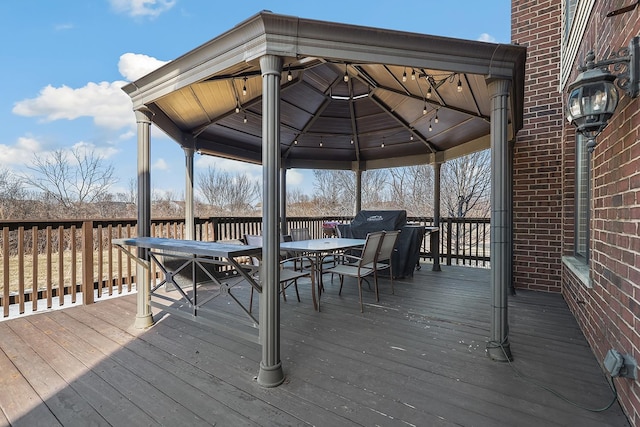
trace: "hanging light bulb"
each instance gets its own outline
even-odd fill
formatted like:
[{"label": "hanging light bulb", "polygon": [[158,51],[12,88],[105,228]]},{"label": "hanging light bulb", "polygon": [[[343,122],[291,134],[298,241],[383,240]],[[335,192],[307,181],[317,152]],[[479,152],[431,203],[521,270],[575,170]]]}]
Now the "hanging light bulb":
[{"label": "hanging light bulb", "polygon": [[298,144],[298,140],[296,138],[294,141],[294,145],[297,145]]},{"label": "hanging light bulb", "polygon": [[244,81],[242,91],[243,96],[246,96],[247,92],[247,90],[246,83],[247,79],[248,78],[244,77]]},{"label": "hanging light bulb", "polygon": [[431,85],[428,89],[426,96],[429,100],[432,96],[432,90]]},{"label": "hanging light bulb", "polygon": [[410,133],[410,140],[413,141],[414,139],[413,133]]},{"label": "hanging light bulb", "polygon": [[402,79],[403,82],[406,82],[407,80],[406,67],[403,72]]},{"label": "hanging light bulb", "polygon": [[415,70],[412,69],[411,76],[411,80],[415,81],[416,79],[416,75]]},{"label": "hanging light bulb", "polygon": [[321,140],[319,144],[320,147],[323,147],[323,141]]},{"label": "hanging light bulb", "polygon": [[292,74],[290,68],[290,64],[289,66],[287,76],[287,81],[292,81]]},{"label": "hanging light bulb", "polygon": [[433,130],[432,125],[430,120],[428,131],[429,129],[429,133],[430,132]]},{"label": "hanging light bulb", "polygon": [[439,122],[438,114],[438,110],[436,110],[436,112],[434,120],[436,124]]},{"label": "hanging light bulb", "polygon": [[457,91],[460,92],[462,92],[462,85],[459,74],[458,76]]},{"label": "hanging light bulb", "polygon": [[349,80],[349,76],[347,70],[347,66],[345,63],[345,72],[343,78],[344,82],[348,82]]},{"label": "hanging light bulb", "polygon": [[427,106],[426,101],[423,109],[423,115],[426,115],[427,113]]},{"label": "hanging light bulb", "polygon": [[240,111],[240,107],[238,101],[235,108],[235,113],[239,113]]},{"label": "hanging light bulb", "polygon": [[383,142],[382,141],[381,148],[384,148],[385,147],[385,143]]},{"label": "hanging light bulb", "polygon": [[353,137],[350,141],[350,144],[353,145],[354,143]]},{"label": "hanging light bulb", "polygon": [[243,123],[247,123],[248,120],[246,114],[245,114],[243,118]]}]

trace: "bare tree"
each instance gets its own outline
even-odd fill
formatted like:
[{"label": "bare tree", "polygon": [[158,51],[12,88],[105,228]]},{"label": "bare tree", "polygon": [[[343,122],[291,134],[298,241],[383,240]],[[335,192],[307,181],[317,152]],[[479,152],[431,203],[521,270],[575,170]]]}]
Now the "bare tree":
[{"label": "bare tree", "polygon": [[442,167],[442,186],[443,190],[441,198],[447,216],[461,218],[469,216],[480,217],[488,217],[490,213],[490,180],[491,176],[490,153],[488,149],[446,162]]},{"label": "bare tree", "polygon": [[22,211],[24,204],[24,200],[26,193],[23,187],[23,184],[20,178],[8,169],[2,168],[0,170],[0,219],[17,219]]},{"label": "bare tree", "polygon": [[55,151],[48,157],[35,154],[31,166],[27,166],[34,174],[24,176],[25,182],[43,193],[45,199],[54,201],[63,207],[67,214],[76,214],[87,210],[88,204],[98,201],[116,181],[114,174],[114,167],[109,163],[105,162],[104,158],[93,151],[87,151],[75,148],[69,152],[61,149]]},{"label": "bare tree", "polygon": [[254,181],[248,176],[244,174],[232,174],[228,172],[218,171],[213,168],[209,167],[206,172],[198,176],[198,187],[200,192],[208,204],[233,214],[252,212],[254,207],[260,196],[260,186],[258,182]]},{"label": "bare tree", "polygon": [[391,177],[390,189],[391,195],[391,199],[398,207],[406,210],[410,216],[425,216],[432,212],[433,200],[433,168],[429,165],[418,165],[407,167],[390,169],[389,173]]}]

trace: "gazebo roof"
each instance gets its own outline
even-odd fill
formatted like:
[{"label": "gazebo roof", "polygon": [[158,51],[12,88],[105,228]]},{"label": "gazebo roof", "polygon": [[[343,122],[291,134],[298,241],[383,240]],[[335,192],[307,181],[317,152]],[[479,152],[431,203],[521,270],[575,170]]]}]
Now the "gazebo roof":
[{"label": "gazebo roof", "polygon": [[283,165],[289,168],[367,169],[427,163],[444,160],[489,147],[491,101],[487,85],[491,78],[511,80],[508,140],[522,127],[525,47],[456,39],[305,19],[262,11],[228,31],[123,88],[133,100],[134,108],[148,107],[154,114],[152,122],[183,146],[202,153],[260,164],[262,153],[262,81],[259,58],[268,54],[285,58],[281,77],[280,130],[280,149]]}]

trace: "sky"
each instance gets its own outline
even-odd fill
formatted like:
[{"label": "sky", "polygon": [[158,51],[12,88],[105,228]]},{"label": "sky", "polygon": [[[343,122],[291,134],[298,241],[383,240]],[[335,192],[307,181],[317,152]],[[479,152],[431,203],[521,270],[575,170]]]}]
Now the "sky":
[{"label": "sky", "polygon": [[[459,0],[455,2],[428,0],[413,2],[323,0],[319,2],[273,0],[234,2],[206,0],[0,0],[0,81],[4,82],[0,90],[0,168],[27,174],[35,155],[44,158],[56,150],[87,150],[99,155],[115,168],[117,180],[111,192],[127,192],[131,181],[136,176],[137,135],[131,100],[120,88],[163,64],[184,54],[219,35],[262,10],[299,17],[466,39],[510,43],[510,0]],[[180,199],[184,194],[184,153],[178,144],[159,131],[152,129],[151,156],[151,186],[156,194],[170,193]],[[261,166],[197,155],[195,161],[195,178],[209,167],[246,174],[259,181],[261,177]],[[287,172],[287,189],[299,189],[308,194],[313,193],[313,174],[309,171],[294,171]]]}]

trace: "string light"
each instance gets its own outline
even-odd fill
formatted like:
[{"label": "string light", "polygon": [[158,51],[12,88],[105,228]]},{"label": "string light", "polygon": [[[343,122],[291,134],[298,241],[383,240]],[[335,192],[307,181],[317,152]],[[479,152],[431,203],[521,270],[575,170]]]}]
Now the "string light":
[{"label": "string light", "polygon": [[245,114],[243,118],[243,123],[247,123],[248,120],[246,114]]},{"label": "string light", "polygon": [[321,137],[319,145],[321,147],[323,147],[323,141],[322,137]]},{"label": "string light", "polygon": [[244,81],[242,91],[243,96],[246,96],[247,92],[246,81],[247,83],[247,77],[244,77]]},{"label": "string light", "polygon": [[413,133],[410,133],[410,140],[413,141],[414,139]]},{"label": "string light", "polygon": [[383,137],[381,145],[381,148],[384,148],[385,146],[385,142],[383,141],[385,141],[384,137]]},{"label": "string light", "polygon": [[353,145],[354,143],[353,137],[350,141],[350,144]]},{"label": "string light", "polygon": [[429,128],[428,129],[430,133],[433,129],[432,126],[431,121],[430,120],[429,124]]},{"label": "string light", "polygon": [[416,79],[416,75],[415,70],[412,69],[411,76],[411,80],[415,81]]},{"label": "string light", "polygon": [[345,72],[343,78],[344,82],[348,82],[349,80],[349,76],[347,70],[347,66],[345,63]]},{"label": "string light", "polygon": [[462,85],[459,74],[458,76],[457,91],[460,92],[462,92]]},{"label": "string light", "polygon": [[298,140],[296,138],[294,141],[294,145],[297,145],[298,144]]},{"label": "string light", "polygon": [[235,113],[239,113],[240,111],[240,106],[238,101],[236,102]]},{"label": "string light", "polygon": [[428,89],[426,96],[429,100],[432,96],[432,90],[431,85]]},{"label": "string light", "polygon": [[427,106],[426,102],[425,102],[423,110],[423,115],[426,115],[427,113]]},{"label": "string light", "polygon": [[436,124],[439,123],[438,112],[438,110],[436,110],[436,112],[434,120]]},{"label": "string light", "polygon": [[292,74],[290,68],[290,64],[289,64],[287,76],[287,81],[292,81]]},{"label": "string light", "polygon": [[403,82],[406,82],[407,80],[406,67],[403,72],[402,79]]}]

